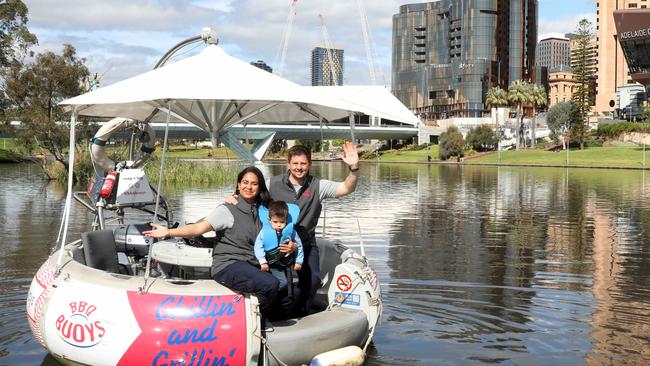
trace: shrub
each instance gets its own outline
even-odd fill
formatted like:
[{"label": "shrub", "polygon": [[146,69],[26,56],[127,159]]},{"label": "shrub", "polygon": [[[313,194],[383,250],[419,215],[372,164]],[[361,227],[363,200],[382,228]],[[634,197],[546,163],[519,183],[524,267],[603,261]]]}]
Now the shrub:
[{"label": "shrub", "polygon": [[470,129],[467,135],[466,142],[470,146],[475,150],[479,152],[494,150],[496,147],[498,141],[496,136],[492,128],[487,125],[480,125],[476,127],[471,129]]},{"label": "shrub", "polygon": [[464,145],[463,137],[457,127],[453,126],[447,129],[447,131],[441,134],[439,140],[439,154],[440,160],[446,160],[454,156],[458,158],[462,157],[462,152]]},{"label": "shrub", "polygon": [[607,124],[600,124],[595,132],[598,137],[609,139],[614,139],[619,138],[621,134],[634,132],[645,133],[650,133],[650,123],[619,122],[621,123]]}]

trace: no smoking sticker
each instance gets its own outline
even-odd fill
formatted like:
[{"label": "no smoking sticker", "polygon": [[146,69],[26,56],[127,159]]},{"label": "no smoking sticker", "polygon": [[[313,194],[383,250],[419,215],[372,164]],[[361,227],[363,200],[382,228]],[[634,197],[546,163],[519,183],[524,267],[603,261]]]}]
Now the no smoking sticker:
[{"label": "no smoking sticker", "polygon": [[348,291],[350,290],[352,286],[352,282],[351,278],[347,275],[340,275],[337,280],[336,283],[338,288],[342,291]]}]

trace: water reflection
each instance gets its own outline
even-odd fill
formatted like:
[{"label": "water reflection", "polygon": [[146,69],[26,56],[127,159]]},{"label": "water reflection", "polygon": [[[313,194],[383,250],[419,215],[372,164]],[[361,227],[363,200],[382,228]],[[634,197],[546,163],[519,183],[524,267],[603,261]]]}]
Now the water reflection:
[{"label": "water reflection", "polygon": [[[445,166],[432,168],[441,179],[426,179],[426,184],[418,184],[418,193],[422,198],[414,208],[412,217],[395,222],[399,230],[390,240],[389,261],[391,282],[386,295],[391,301],[389,324],[400,324],[381,335],[390,335],[390,344],[402,338],[423,339],[421,346],[433,350],[415,358],[425,364],[439,362],[462,364],[467,361],[498,362],[524,359],[526,363],[599,364],[626,357],[634,363],[647,363],[648,325],[648,273],[639,273],[640,269],[647,268],[647,240],[639,235],[648,232],[648,220],[640,220],[639,215],[647,211],[645,191],[639,172],[623,172],[609,182],[593,171],[536,170]],[[639,272],[638,278],[624,275],[625,271]],[[411,343],[412,349],[421,349]]]},{"label": "water reflection", "polygon": [[[380,278],[385,302],[384,318],[369,352],[368,365],[392,365],[435,364],[458,365],[485,363],[552,365],[648,364],[650,360],[650,200],[644,171],[620,171],[388,164],[363,164],[356,194],[328,202],[317,232],[358,249],[362,243]],[[55,364],[32,338],[24,317],[24,299],[32,275],[48,253],[59,224],[63,192],[51,186],[43,186],[22,166],[0,167],[0,211],[2,236],[0,268],[2,272],[0,303],[6,314],[0,318],[0,364]],[[181,222],[197,221],[233,190],[231,186],[211,189],[179,188],[166,192]],[[314,174],[340,181],[348,172],[340,162],[315,164]],[[74,212],[74,236],[88,224],[86,214],[79,210]],[[265,175],[283,172],[284,164],[261,164]]]}]

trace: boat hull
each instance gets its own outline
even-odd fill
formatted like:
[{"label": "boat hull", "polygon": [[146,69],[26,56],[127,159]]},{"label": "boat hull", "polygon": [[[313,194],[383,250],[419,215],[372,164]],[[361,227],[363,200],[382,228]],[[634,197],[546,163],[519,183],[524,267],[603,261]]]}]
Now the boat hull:
[{"label": "boat hull", "polygon": [[[255,297],[236,293],[210,279],[189,280],[177,279],[149,278],[111,273],[89,267],[73,259],[77,247],[71,246],[64,249],[61,268],[57,271],[56,266],[60,251],[55,252],[40,268],[31,284],[27,304],[27,316],[34,336],[53,356],[65,365],[184,365],[188,366],[209,365],[257,365],[266,357],[265,365],[286,364],[306,364],[317,354],[351,345],[362,346],[367,342],[379,316],[380,308],[358,303],[337,302],[330,287],[337,286],[337,277],[358,275],[365,272],[346,261],[351,251],[330,243],[322,250],[331,256],[323,260],[325,283],[318,296],[329,304],[328,309],[308,316],[274,323],[275,332],[261,332],[258,302]],[[355,292],[357,297],[379,297],[368,277],[359,277]]]},{"label": "boat hull", "polygon": [[255,313],[257,299],[237,294],[213,281],[164,281],[152,278],[145,284],[144,278],[107,273],[87,267],[68,258],[59,275],[55,276],[54,265],[58,251],[47,260],[37,274],[30,289],[27,311],[30,325],[36,338],[52,354],[66,364],[110,365],[169,365],[184,359],[187,365],[222,364],[243,365],[259,356],[259,340],[254,339],[254,335],[260,336],[259,321]]}]

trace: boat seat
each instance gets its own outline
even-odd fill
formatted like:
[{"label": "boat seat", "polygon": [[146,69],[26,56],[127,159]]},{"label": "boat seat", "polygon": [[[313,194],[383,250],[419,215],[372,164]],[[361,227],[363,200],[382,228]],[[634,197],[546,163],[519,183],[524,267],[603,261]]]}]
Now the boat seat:
[{"label": "boat seat", "polygon": [[75,261],[85,265],[86,264],[85,259],[85,257],[83,247],[78,247],[72,250],[72,256]]},{"label": "boat seat", "polygon": [[93,268],[113,273],[121,273],[118,260],[114,236],[112,230],[99,230],[97,231],[91,231],[82,233],[82,239],[84,256],[86,265]]}]

